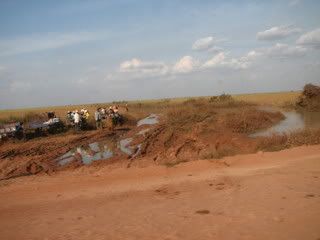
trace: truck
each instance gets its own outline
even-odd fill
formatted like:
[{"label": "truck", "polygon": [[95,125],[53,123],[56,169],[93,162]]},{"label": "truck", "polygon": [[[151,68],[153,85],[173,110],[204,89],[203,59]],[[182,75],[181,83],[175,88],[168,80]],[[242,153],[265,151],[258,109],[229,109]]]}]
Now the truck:
[{"label": "truck", "polygon": [[33,121],[25,123],[19,122],[14,122],[6,124],[0,126],[0,140],[8,139],[9,138],[23,139],[28,139],[46,134],[47,133],[52,134],[64,131],[65,127],[63,122],[62,122],[60,118],[56,117],[54,113],[49,111],[48,116],[48,120],[46,121],[36,120],[38,121]]}]

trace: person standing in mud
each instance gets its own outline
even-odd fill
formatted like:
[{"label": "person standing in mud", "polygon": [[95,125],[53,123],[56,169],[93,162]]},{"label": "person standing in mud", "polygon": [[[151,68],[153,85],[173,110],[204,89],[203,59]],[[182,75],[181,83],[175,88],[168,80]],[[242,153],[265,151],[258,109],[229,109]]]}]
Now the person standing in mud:
[{"label": "person standing in mud", "polygon": [[66,121],[68,126],[72,126],[73,120],[73,115],[71,111],[69,111],[67,112]]},{"label": "person standing in mud", "polygon": [[74,116],[74,118],[75,130],[78,131],[80,130],[80,113],[79,115],[78,110],[76,110]]},{"label": "person standing in mud", "polygon": [[102,129],[102,121],[101,123],[102,117],[100,112],[100,108],[97,108],[97,110],[95,112],[96,129]]},{"label": "person standing in mud", "polygon": [[106,117],[106,111],[107,113],[106,108],[100,108],[100,111],[99,111],[101,115],[101,119],[105,119]]}]

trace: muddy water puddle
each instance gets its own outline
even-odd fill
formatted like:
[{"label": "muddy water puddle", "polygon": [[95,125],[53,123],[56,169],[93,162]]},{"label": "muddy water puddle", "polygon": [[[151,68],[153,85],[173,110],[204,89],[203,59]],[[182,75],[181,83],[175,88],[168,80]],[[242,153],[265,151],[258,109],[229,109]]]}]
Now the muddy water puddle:
[{"label": "muddy water puddle", "polygon": [[159,116],[156,114],[150,114],[149,116],[145,118],[138,121],[137,125],[138,127],[144,125],[153,125],[159,123]]},{"label": "muddy water puddle", "polygon": [[250,137],[264,137],[271,136],[275,134],[289,134],[293,132],[305,129],[313,129],[320,128],[320,112],[305,112],[289,111],[285,111],[280,109],[269,107],[264,107],[260,108],[260,110],[268,111],[272,112],[279,111],[285,116],[285,119],[281,121],[277,124],[267,129],[259,131],[250,135]]},{"label": "muddy water puddle", "polygon": [[131,155],[133,152],[133,150],[131,146],[130,147],[130,143],[131,143],[133,139],[131,138],[125,138],[127,139],[120,140],[119,143],[120,150],[124,153],[128,155]]},{"label": "muddy water puddle", "polygon": [[87,145],[76,147],[63,155],[56,160],[59,165],[62,166],[69,164],[75,161],[81,161],[82,164],[87,165],[91,164],[95,161],[103,160],[107,160],[117,155],[123,154],[130,156],[136,155],[134,150],[139,146],[131,146],[132,138],[127,138],[119,141],[104,141],[91,143]]},{"label": "muddy water puddle", "polygon": [[56,159],[57,164],[61,166],[67,165],[73,162],[77,161],[81,161],[82,164],[87,165],[91,164],[95,161],[103,160],[107,160],[117,155],[123,154],[128,156],[135,157],[140,153],[142,144],[134,145],[130,145],[134,138],[126,138],[119,141],[112,142],[108,141],[97,142],[91,143],[87,145],[77,147],[69,151],[60,157]]},{"label": "muddy water puddle", "polygon": [[133,140],[133,138],[125,138],[127,139],[120,140],[119,143],[119,147],[122,152],[126,154],[131,156],[133,158],[137,156],[140,152],[141,150],[142,144],[139,144],[134,146],[130,145]]},{"label": "muddy water puddle", "polygon": [[95,142],[84,146],[74,148],[57,159],[57,163],[62,166],[73,162],[77,160],[81,160],[82,164],[88,165],[95,161],[104,160],[111,158],[114,154],[114,146],[108,142]]},{"label": "muddy water puddle", "polygon": [[[91,143],[87,145],[75,147],[60,157],[56,159],[57,165],[63,166],[71,163],[77,161],[81,161],[81,164],[88,165],[94,162],[94,161],[107,160],[117,155],[125,155],[130,156],[133,158],[139,154],[141,150],[142,144],[132,145],[133,138],[125,138],[120,140],[108,140],[97,142]],[[150,114],[149,116],[141,120],[137,123],[137,127],[145,125],[153,125],[159,123],[159,116],[155,114]],[[151,128],[145,128],[136,133],[136,136],[142,135],[143,137]]]}]

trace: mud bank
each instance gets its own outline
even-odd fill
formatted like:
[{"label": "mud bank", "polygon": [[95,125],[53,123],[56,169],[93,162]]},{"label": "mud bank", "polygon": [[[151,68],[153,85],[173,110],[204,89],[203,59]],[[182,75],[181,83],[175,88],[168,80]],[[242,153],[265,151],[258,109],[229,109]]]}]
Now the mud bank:
[{"label": "mud bank", "polygon": [[162,165],[173,166],[178,163],[200,159],[218,159],[229,155],[252,153],[257,151],[259,140],[248,137],[249,133],[272,126],[283,119],[283,115],[278,112],[261,111],[249,106],[238,108],[209,108],[205,105],[196,108],[187,105],[186,108],[180,108],[165,115],[152,114],[132,125],[122,127],[112,131],[106,130],[86,132],[78,134],[65,134],[36,139],[25,142],[5,143],[0,146],[0,179],[6,179],[26,175],[42,173],[51,174],[56,171],[75,169],[84,165],[90,165],[90,167],[97,168],[101,165],[107,165],[111,168],[139,166]]}]

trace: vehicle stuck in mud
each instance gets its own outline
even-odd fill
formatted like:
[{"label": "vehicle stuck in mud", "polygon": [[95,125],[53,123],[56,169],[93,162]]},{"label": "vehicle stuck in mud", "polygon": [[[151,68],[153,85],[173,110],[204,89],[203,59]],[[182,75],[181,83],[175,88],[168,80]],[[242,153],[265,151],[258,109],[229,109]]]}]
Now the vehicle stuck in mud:
[{"label": "vehicle stuck in mud", "polygon": [[0,126],[0,140],[5,140],[9,138],[15,138],[20,140],[23,139],[28,139],[40,136],[46,135],[47,133],[52,134],[58,133],[64,131],[65,127],[63,122],[57,117],[55,117],[54,113],[48,113],[48,120],[44,121],[39,120],[27,122],[26,123],[18,122],[7,124]]},{"label": "vehicle stuck in mud", "polygon": [[20,139],[22,135],[23,138],[23,129],[22,125],[24,125],[20,122],[16,122],[14,123],[5,124],[1,126],[0,127],[0,141],[6,138],[15,138]]}]

